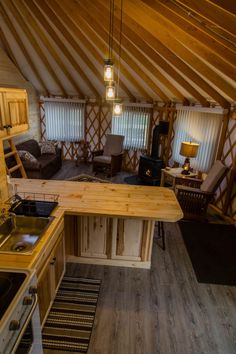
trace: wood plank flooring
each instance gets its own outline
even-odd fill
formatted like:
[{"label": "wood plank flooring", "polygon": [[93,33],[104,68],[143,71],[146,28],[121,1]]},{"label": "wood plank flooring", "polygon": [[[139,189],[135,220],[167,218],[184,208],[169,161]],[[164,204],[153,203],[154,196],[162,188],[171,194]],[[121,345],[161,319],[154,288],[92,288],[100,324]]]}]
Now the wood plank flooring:
[{"label": "wood plank flooring", "polygon": [[95,175],[95,174],[92,170],[92,164],[88,163],[89,164],[81,163],[80,162],[79,166],[76,166],[75,161],[67,160],[63,160],[62,163],[62,167],[56,174],[55,173],[51,179],[60,180],[65,180],[71,177],[73,177],[82,174],[89,174],[87,175],[95,176],[102,179],[108,180],[114,183],[125,183],[124,178],[133,174],[126,172],[123,171],[118,173],[114,176],[110,178],[105,175],[107,174],[100,172]]},{"label": "wood plank flooring", "polygon": [[195,275],[181,236],[178,224],[165,223],[167,247],[165,252],[158,246],[156,237],[154,240],[151,270],[78,264],[68,263],[67,268],[67,274],[75,276],[82,276],[102,279],[102,285],[88,354],[236,354],[236,287],[217,285],[201,284],[196,281]]},{"label": "wood plank flooring", "polygon": [[[102,284],[88,354],[236,354],[236,287],[217,285],[201,284],[197,282],[190,260],[183,242],[178,224],[164,223],[167,247],[165,252],[158,246],[156,237],[154,239],[151,270],[79,264],[67,264],[67,271],[68,275],[102,279]],[[62,169],[52,179],[65,179],[83,173],[93,175],[91,165],[81,165],[77,168],[72,161],[64,161]],[[130,175],[122,172],[112,178],[113,183],[124,183],[124,177]],[[98,178],[107,178],[104,174],[97,174]]]}]

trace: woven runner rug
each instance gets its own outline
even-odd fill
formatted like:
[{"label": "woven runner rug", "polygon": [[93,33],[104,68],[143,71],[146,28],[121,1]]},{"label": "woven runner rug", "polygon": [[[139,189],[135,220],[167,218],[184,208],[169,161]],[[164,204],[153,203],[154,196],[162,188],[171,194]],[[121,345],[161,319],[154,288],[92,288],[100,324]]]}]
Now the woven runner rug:
[{"label": "woven runner rug", "polygon": [[96,308],[100,287],[100,280],[89,279],[64,276],[46,321],[43,328],[42,336],[44,349],[59,350],[59,351],[80,353],[82,354],[87,353],[95,315]]}]

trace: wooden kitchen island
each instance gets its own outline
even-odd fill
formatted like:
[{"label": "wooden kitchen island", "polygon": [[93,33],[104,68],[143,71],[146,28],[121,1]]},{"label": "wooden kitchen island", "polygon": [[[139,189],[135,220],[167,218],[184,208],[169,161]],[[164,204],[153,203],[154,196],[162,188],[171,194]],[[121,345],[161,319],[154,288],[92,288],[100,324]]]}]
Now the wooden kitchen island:
[{"label": "wooden kitchen island", "polygon": [[128,266],[133,267],[150,268],[151,262],[151,255],[155,221],[176,222],[184,216],[173,191],[167,188],[118,184],[95,183],[68,181],[17,179],[11,179],[19,193],[23,192],[30,193],[35,192],[45,194],[54,193],[59,195],[59,205],[53,214],[64,216],[65,230],[65,240],[66,256],[69,261],[98,264]]}]

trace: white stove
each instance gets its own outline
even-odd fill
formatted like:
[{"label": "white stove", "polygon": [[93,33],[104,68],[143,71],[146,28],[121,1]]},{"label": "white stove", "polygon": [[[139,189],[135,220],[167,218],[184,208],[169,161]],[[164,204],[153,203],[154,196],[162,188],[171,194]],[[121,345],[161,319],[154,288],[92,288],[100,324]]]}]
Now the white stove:
[{"label": "white stove", "polygon": [[42,346],[40,322],[37,295],[37,281],[35,273],[29,270],[21,270],[9,268],[0,268],[0,354],[18,354],[22,353],[41,354],[43,353]]}]

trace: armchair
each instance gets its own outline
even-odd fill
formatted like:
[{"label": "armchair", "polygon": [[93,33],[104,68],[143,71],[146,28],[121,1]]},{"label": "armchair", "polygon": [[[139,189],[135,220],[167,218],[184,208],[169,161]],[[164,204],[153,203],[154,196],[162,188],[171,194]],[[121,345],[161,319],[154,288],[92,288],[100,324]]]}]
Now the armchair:
[{"label": "armchair", "polygon": [[106,138],[106,142],[103,150],[95,151],[92,154],[93,171],[95,172],[104,171],[106,172],[108,176],[113,176],[118,172],[121,170],[123,153],[123,148],[124,136],[120,135],[108,134]]},{"label": "armchair", "polygon": [[220,184],[227,173],[228,169],[221,161],[217,160],[212,167],[203,182],[200,180],[193,178],[182,178],[176,180],[176,192],[177,198],[184,213],[184,218],[189,219],[194,219],[203,220],[206,218],[207,208],[209,204],[212,200],[214,196],[216,190]]}]

